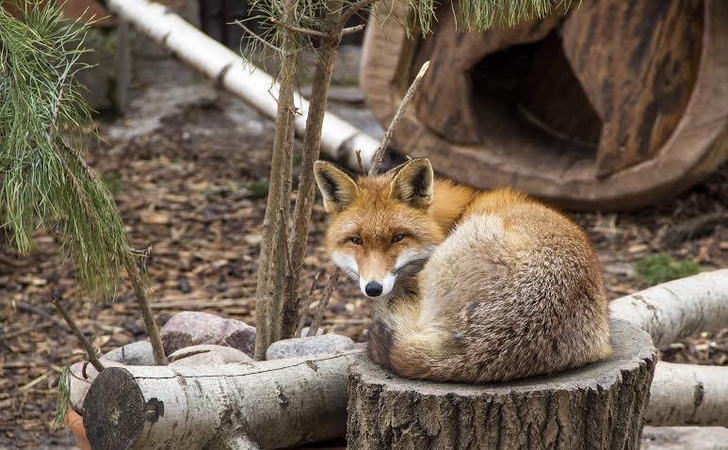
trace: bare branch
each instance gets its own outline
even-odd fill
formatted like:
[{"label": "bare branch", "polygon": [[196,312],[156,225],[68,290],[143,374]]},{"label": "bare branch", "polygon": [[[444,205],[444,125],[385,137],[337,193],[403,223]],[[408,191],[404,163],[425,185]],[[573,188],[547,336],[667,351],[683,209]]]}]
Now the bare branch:
[{"label": "bare branch", "polygon": [[359,0],[358,2],[351,5],[349,7],[342,15],[337,25],[338,30],[343,30],[350,19],[363,9],[371,5],[378,0]]},{"label": "bare branch", "polygon": [[409,103],[414,95],[430,65],[429,59],[422,66],[420,70],[410,86],[398,108],[379,146],[372,159],[372,164],[368,174],[371,176],[377,174],[381,166],[384,154],[393,136],[395,130]]},{"label": "bare branch", "polygon": [[242,20],[236,20],[232,22],[232,23],[237,25],[243,29],[246,33],[259,42],[271,49],[277,52],[281,52],[282,50],[274,45],[255,33],[251,30],[244,24]]},{"label": "bare branch", "polygon": [[100,374],[105,369],[104,365],[98,360],[97,353],[93,346],[88,340],[72,318],[61,304],[59,298],[53,298],[52,301],[54,305],[66,323],[79,340],[84,348],[88,356],[88,360]]},{"label": "bare branch", "polygon": [[302,304],[299,323],[297,327],[295,332],[294,337],[303,337],[301,336],[304,326],[305,328],[305,321],[307,316],[307,312],[312,302],[313,293],[317,284],[318,280],[323,273],[323,269],[317,272],[312,281],[307,297],[303,299]]},{"label": "bare branch", "polygon": [[341,31],[341,36],[344,36],[356,33],[362,30],[366,27],[366,24],[361,24],[355,26],[343,28]]},{"label": "bare branch", "polygon": [[330,39],[332,35],[320,31],[291,25],[284,22],[273,17],[272,16],[269,20],[273,23],[281,27],[290,31],[304,34],[309,36],[316,37],[324,39]]},{"label": "bare branch", "polygon": [[307,337],[315,336],[321,323],[326,308],[331,296],[338,283],[338,279],[340,274],[340,270],[337,266],[332,272],[328,283],[325,289],[317,309],[316,315],[309,328],[307,335]]}]

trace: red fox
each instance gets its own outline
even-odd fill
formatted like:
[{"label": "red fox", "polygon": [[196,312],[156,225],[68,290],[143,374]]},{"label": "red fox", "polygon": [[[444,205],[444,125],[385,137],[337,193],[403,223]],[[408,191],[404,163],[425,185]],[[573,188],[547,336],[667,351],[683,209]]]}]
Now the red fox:
[{"label": "red fox", "polygon": [[356,181],[330,163],[316,161],[315,176],[330,218],[326,241],[334,262],[358,282],[364,295],[376,299],[373,318],[368,328],[369,354],[374,362],[406,378],[475,383],[510,380],[560,371],[603,359],[610,354],[607,299],[597,258],[585,232],[571,220],[522,193],[507,188],[483,191],[435,178],[429,159],[417,158],[379,176],[361,177]]}]

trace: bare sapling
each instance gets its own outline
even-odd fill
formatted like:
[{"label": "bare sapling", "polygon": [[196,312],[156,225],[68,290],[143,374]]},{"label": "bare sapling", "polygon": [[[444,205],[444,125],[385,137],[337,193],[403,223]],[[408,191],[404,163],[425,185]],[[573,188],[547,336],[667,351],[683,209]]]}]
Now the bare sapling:
[{"label": "bare sapling", "polygon": [[[410,102],[422,81],[430,65],[430,61],[425,61],[408,89],[393,118],[382,140],[373,157],[371,166],[368,175],[372,176],[377,174],[381,168],[384,155],[393,137],[397,126]],[[336,288],[341,270],[337,265],[333,270],[318,307],[316,315],[309,329],[308,336],[315,336],[316,332],[320,326],[327,305],[332,293]]]},{"label": "bare sapling", "polygon": [[[260,261],[256,310],[256,359],[264,359],[267,348],[275,341],[293,336],[298,322],[300,274],[306,249],[309,225],[315,196],[315,182],[313,174],[313,164],[320,156],[322,127],[338,48],[344,35],[359,31],[362,27],[346,27],[347,21],[376,0],[361,0],[348,6],[345,10],[343,0],[331,0],[325,3],[325,12],[316,29],[303,27],[296,23],[295,2],[285,4],[283,18],[270,20],[283,35],[281,47],[282,59],[278,80],[280,87],[275,139]],[[297,197],[289,224],[288,203],[291,195],[294,124],[295,113],[293,96],[299,52],[298,40],[302,37],[316,39],[319,43],[304,137]]]}]

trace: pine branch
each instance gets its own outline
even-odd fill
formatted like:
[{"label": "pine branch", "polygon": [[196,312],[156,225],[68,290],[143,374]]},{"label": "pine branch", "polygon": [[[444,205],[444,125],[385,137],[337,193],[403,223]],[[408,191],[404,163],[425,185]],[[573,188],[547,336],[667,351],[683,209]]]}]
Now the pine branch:
[{"label": "pine branch", "polygon": [[32,234],[38,226],[58,233],[65,252],[70,254],[77,268],[79,283],[91,295],[113,296],[126,262],[130,260],[126,233],[113,200],[103,184],[81,158],[79,149],[89,134],[84,129],[91,129],[94,136],[90,112],[74,74],[86,67],[78,60],[86,50],[82,47],[86,29],[79,24],[66,22],[55,2],[23,3],[10,2],[20,11],[19,20],[0,8],[0,141],[0,227],[7,231],[12,245],[21,253],[29,251],[32,244]]},{"label": "pine branch", "polygon": [[79,328],[73,319],[57,298],[54,298],[52,301],[57,310],[76,337],[77,337],[86,351],[87,352],[88,360],[100,374],[105,368],[99,360],[96,350]]}]

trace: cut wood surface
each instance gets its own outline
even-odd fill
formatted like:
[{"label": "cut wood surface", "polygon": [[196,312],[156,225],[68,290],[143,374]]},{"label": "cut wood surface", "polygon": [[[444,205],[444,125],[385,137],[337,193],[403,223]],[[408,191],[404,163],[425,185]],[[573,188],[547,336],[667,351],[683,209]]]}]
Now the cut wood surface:
[{"label": "cut wood surface", "polygon": [[444,449],[531,449],[552,448],[580,450],[585,449],[638,449],[650,385],[655,367],[656,351],[648,334],[625,321],[611,321],[614,355],[607,360],[548,377],[536,377],[514,382],[485,385],[473,385],[423,382],[398,378],[365,359],[350,368],[347,442],[350,447],[363,450],[388,448],[417,449],[421,448]]},{"label": "cut wood surface", "polygon": [[[402,23],[411,12],[399,2],[382,0],[376,4],[365,39],[360,82],[373,113],[383,125],[390,121],[421,58],[431,57],[433,69],[418,98],[418,107],[404,116],[394,140],[399,151],[410,156],[427,156],[441,174],[480,188],[511,186],[570,209],[630,209],[674,195],[710,174],[728,158],[728,54],[723,50],[728,47],[728,1],[692,0],[669,2],[650,0],[638,4],[591,1],[571,8],[560,31],[547,32],[549,19],[514,30],[494,30],[488,33],[463,34],[450,23],[450,7],[439,9],[442,32],[426,38],[408,39]],[[523,45],[541,34],[546,35],[541,41]]]},{"label": "cut wood surface", "polygon": [[346,373],[359,351],[342,354],[228,365],[163,367],[143,366],[112,367],[102,372],[93,383],[84,402],[84,424],[93,449],[216,449],[268,449],[288,447],[302,443],[338,438],[344,435],[346,420]]}]

